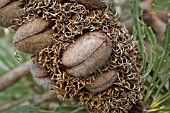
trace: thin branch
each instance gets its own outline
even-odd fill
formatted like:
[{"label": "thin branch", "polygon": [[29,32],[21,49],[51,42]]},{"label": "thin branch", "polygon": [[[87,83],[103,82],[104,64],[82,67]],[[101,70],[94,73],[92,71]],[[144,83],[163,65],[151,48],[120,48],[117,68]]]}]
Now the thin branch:
[{"label": "thin branch", "polygon": [[22,99],[15,101],[5,105],[0,108],[0,112],[4,112],[4,111],[8,110],[13,107],[25,102],[27,100],[25,99]]},{"label": "thin branch", "polygon": [[30,60],[26,62],[20,66],[16,68],[10,72],[6,74],[2,77],[0,79],[0,92],[7,88],[7,87],[11,86],[17,81],[23,77],[29,74],[30,74],[30,65],[31,61]]},{"label": "thin branch", "polygon": [[25,98],[18,100],[15,101],[5,105],[1,107],[0,108],[0,112],[4,112],[16,106],[21,104],[22,103],[26,102],[27,101],[36,101],[34,102],[40,104],[46,101],[48,101],[54,99],[55,93],[55,92],[51,90],[51,91],[45,93],[41,95],[35,95],[28,98]]}]

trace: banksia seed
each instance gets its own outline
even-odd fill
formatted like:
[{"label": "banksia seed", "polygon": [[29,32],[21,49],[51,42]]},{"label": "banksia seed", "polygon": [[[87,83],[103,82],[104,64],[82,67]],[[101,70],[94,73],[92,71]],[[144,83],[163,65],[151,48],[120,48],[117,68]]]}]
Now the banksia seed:
[{"label": "banksia seed", "polygon": [[96,77],[95,79],[96,80],[91,83],[92,84],[87,84],[85,87],[87,90],[93,93],[96,93],[101,92],[107,89],[114,84],[114,83],[117,79],[118,77],[118,73],[114,70],[109,70],[109,71],[102,73],[102,75]]},{"label": "banksia seed", "polygon": [[24,9],[22,7],[23,3],[21,2],[19,1],[21,0],[0,0],[0,26],[7,27],[8,27],[14,24],[15,23],[14,19],[16,18],[20,18],[24,13]]},{"label": "banksia seed", "polygon": [[50,72],[49,74],[45,67],[43,67],[43,66],[36,63],[32,62],[30,69],[31,67],[31,73],[32,73],[34,80],[35,78],[36,83],[37,83],[42,86],[46,88],[52,88],[54,84],[51,79],[50,74]]},{"label": "banksia seed", "polygon": [[93,32],[87,33],[79,37],[75,42],[75,43],[70,44],[65,52],[63,53],[62,58],[61,60],[63,65],[65,66],[66,70],[70,75],[78,77],[87,76],[88,76],[96,71],[96,70],[104,65],[110,56],[112,51],[112,47],[111,49],[112,44],[111,41],[105,33],[101,32],[97,31],[99,32]]},{"label": "banksia seed", "polygon": [[41,18],[37,18],[32,21],[28,22],[24,24],[20,27],[19,28],[16,32],[14,36],[13,42],[15,47],[15,48],[23,52],[31,54],[35,54],[39,52],[41,50],[51,45],[52,44],[52,40],[53,34],[54,33],[52,29],[50,29],[50,23],[48,21],[44,20]]},{"label": "banksia seed", "polygon": [[87,10],[97,10],[101,9],[106,8],[107,5],[105,1],[103,0],[66,0],[69,2],[77,2],[75,3],[81,4],[85,6]]}]

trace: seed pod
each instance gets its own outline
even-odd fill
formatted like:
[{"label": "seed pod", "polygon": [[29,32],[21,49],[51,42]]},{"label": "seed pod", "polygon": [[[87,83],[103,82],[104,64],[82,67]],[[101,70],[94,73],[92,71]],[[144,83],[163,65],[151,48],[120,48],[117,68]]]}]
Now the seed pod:
[{"label": "seed pod", "polygon": [[0,8],[1,8],[7,5],[7,3],[8,5],[11,0],[1,0],[0,3]]},{"label": "seed pod", "polygon": [[24,9],[19,6],[22,4],[19,0],[0,0],[0,26],[7,27],[8,27],[14,24],[14,23],[13,19],[18,18],[24,13]]},{"label": "seed pod", "polygon": [[35,54],[46,47],[52,44],[53,31],[50,29],[49,28],[49,22],[40,18],[36,18],[31,22],[25,24],[20,27],[19,28],[16,32],[14,36],[14,44],[15,48],[23,52],[31,54]]},{"label": "seed pod", "polygon": [[52,87],[54,84],[52,81],[50,76],[46,69],[46,68],[43,67],[43,66],[36,64],[32,62],[31,67],[31,72],[33,77],[37,83],[38,84],[46,88],[49,88],[47,87],[51,88],[52,88]]},{"label": "seed pod", "polygon": [[75,41],[75,43],[70,44],[66,51],[63,54],[62,59],[61,59],[63,64],[66,68],[68,70],[66,70],[69,74],[77,77],[86,76],[87,76],[93,73],[99,68],[104,65],[110,56],[112,51],[111,41],[106,34],[100,31],[96,32],[97,31],[93,32],[87,33],[82,36],[80,36],[78,40]]},{"label": "seed pod", "polygon": [[107,6],[105,1],[103,0],[69,0],[67,1],[74,2],[84,5],[88,10],[93,10],[106,8],[106,6]]},{"label": "seed pod", "polygon": [[108,70],[110,71],[106,72],[99,76],[96,76],[95,82],[94,80],[91,84],[88,84],[85,86],[87,90],[93,93],[101,92],[107,89],[111,86],[112,86],[115,81],[116,81],[118,77],[118,73],[114,70]]}]

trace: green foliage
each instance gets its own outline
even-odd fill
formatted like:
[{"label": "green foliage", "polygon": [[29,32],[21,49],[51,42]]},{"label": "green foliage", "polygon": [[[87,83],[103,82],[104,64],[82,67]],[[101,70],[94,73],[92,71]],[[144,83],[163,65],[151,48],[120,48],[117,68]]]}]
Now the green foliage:
[{"label": "green foliage", "polygon": [[156,40],[155,35],[150,27],[146,27],[146,25],[144,29],[145,31],[146,37],[148,42],[150,42],[151,48],[150,53],[147,54],[149,54],[148,57],[149,57],[148,61],[150,62],[145,70],[145,74],[144,77],[146,78],[149,73],[150,73],[152,68],[153,68],[155,60],[156,60],[156,52],[155,54]]},{"label": "green foliage", "polygon": [[151,5],[153,6],[151,7],[153,11],[157,12],[168,9],[170,6],[170,0],[155,0],[155,3]]},{"label": "green foliage", "polygon": [[34,105],[26,104],[28,105],[23,105],[17,106],[15,110],[11,111],[14,113],[88,113],[87,110],[84,109],[84,106],[61,106],[57,107],[54,111],[48,110],[43,110],[38,107],[32,106]]},{"label": "green foliage", "polygon": [[[144,73],[146,90],[144,96],[144,108],[145,106],[147,112],[161,112],[170,111],[169,103],[170,99],[170,93],[168,85],[170,86],[169,79],[170,81],[170,66],[169,62],[170,60],[169,56],[170,40],[170,23],[168,23],[166,29],[162,44],[158,43],[156,39],[155,35],[151,28],[146,26],[140,18],[141,14],[142,15],[140,6],[138,0],[133,0],[132,3],[132,12],[134,19],[134,21],[133,34],[136,40],[136,37],[139,41],[139,46],[143,60],[143,73]],[[146,52],[144,47],[145,47],[144,42],[148,42],[151,46],[149,52]],[[159,6],[163,6],[164,5],[164,1],[161,0],[162,3],[159,4]],[[150,76],[151,80],[150,82],[149,78]],[[158,3],[159,0],[155,2]],[[161,49],[161,51],[157,51]]]},{"label": "green foliage", "polygon": [[64,107],[58,107],[55,111],[55,112],[60,113],[88,113],[87,110],[84,109],[84,106],[71,106],[73,107],[69,106],[64,106],[66,107],[62,106]]},{"label": "green foliage", "polygon": [[141,3],[137,0],[132,0],[132,7],[133,21],[134,19],[133,24],[133,37],[135,41],[138,37],[139,45],[139,49],[141,53],[143,60],[143,71],[145,71],[146,67],[146,53],[144,47],[144,41],[145,35],[144,37],[145,32],[144,29],[143,22],[139,20],[139,18],[142,14],[142,8],[138,5]]},{"label": "green foliage", "polygon": [[33,105],[20,105],[22,106],[18,106],[15,111],[12,112],[15,113],[53,113],[55,112],[49,111],[41,110],[37,107],[31,106]]},{"label": "green foliage", "polygon": [[15,68],[24,62],[30,57],[28,55],[28,58],[25,54],[21,53],[20,55],[20,59],[18,60],[20,61],[16,60],[14,53],[13,44],[12,46],[11,42],[7,42],[6,40],[2,39],[0,41],[0,54],[1,52],[0,57],[0,66],[1,64],[0,69],[0,75],[6,74],[5,73],[10,71],[11,70]]},{"label": "green foliage", "polygon": [[[169,58],[168,54],[169,54],[168,48],[170,47],[170,38],[169,40],[170,34],[170,23],[168,23],[167,26],[164,39],[163,40],[163,49],[164,49],[162,53],[157,59],[158,59],[156,63],[155,61],[155,68],[152,69],[154,72],[149,75],[152,76],[152,79],[150,83],[151,85],[148,86],[148,88],[147,92],[145,96],[144,103],[150,105],[149,108],[148,112],[152,112],[153,110],[155,111],[159,111],[163,110],[163,111],[167,110],[170,111],[167,109],[169,104],[170,96],[170,92],[168,87],[166,87],[168,83],[170,79],[170,70]],[[151,102],[152,103],[148,102],[149,99]],[[166,108],[166,109],[163,109],[165,106]],[[153,91],[155,90],[156,92]],[[163,92],[165,93],[160,93]],[[162,97],[159,97],[160,96]],[[169,108],[170,110],[170,107]]]},{"label": "green foliage", "polygon": [[14,53],[14,50],[12,42],[12,38],[10,37],[13,37],[14,33],[14,31],[12,30],[9,31],[9,34],[5,34],[5,29],[1,27],[0,28],[0,34],[1,32],[0,36],[2,36],[2,38],[0,38],[0,76],[10,71],[18,66],[29,59],[31,57],[25,54],[21,53],[20,52],[20,57],[19,61],[15,59],[17,58],[15,57]]}]

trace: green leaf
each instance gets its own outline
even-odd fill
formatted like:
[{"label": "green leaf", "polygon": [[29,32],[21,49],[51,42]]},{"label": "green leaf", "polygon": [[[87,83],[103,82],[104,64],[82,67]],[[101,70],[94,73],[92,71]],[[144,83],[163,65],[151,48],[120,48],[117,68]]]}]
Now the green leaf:
[{"label": "green leaf", "polygon": [[159,105],[164,102],[170,99],[170,91],[169,91],[163,95],[158,101],[157,104],[158,102],[158,106]]},{"label": "green leaf", "polygon": [[147,78],[148,73],[149,74],[153,67],[156,59],[155,47],[156,43],[156,39],[155,35],[150,27],[145,27],[146,38],[151,42],[151,46],[150,55],[149,53],[150,58],[149,61],[150,61],[147,67],[144,77]]},{"label": "green leaf", "polygon": [[24,55],[26,54],[20,53],[20,59],[19,61],[15,58],[14,53],[13,44],[4,39],[0,39],[0,76],[3,75],[8,72],[12,70],[21,64],[29,59],[31,57]]},{"label": "green leaf", "polygon": [[167,53],[170,46],[170,23],[168,23],[166,27],[166,30],[164,36],[165,34],[165,36],[163,40],[163,46]]},{"label": "green leaf", "polygon": [[37,107],[35,107],[31,105],[20,105],[22,106],[18,106],[15,111],[12,112],[15,113],[55,113],[53,111],[49,111],[41,110]]},{"label": "green leaf", "polygon": [[133,27],[134,25],[133,30],[133,36],[134,40],[138,39],[139,41],[139,49],[141,53],[143,60],[142,70],[144,71],[146,67],[146,60],[147,56],[146,58],[146,53],[144,49],[144,37],[145,39],[144,31],[144,27],[142,27],[142,20],[141,22],[139,18],[142,14],[142,9],[140,5],[140,2],[137,0],[131,0],[132,4],[132,8],[133,22]]},{"label": "green leaf", "polygon": [[168,57],[169,53],[168,48],[169,50],[170,44],[170,37],[169,39],[170,35],[170,23],[168,23],[166,28],[164,40],[163,38],[163,47],[164,49],[162,54],[158,59],[158,63],[156,65],[155,71],[152,81],[152,83],[154,83],[158,76],[158,72],[162,69],[163,65],[166,61]]},{"label": "green leaf", "polygon": [[[154,97],[153,101],[151,105],[151,107],[154,107],[152,108],[159,106],[162,102],[167,101],[165,99],[162,101],[160,101],[161,99],[157,101],[159,101],[160,102],[156,102],[157,99],[159,95],[161,90],[162,90],[163,86],[165,86],[168,81],[170,78],[170,74],[167,74],[166,77],[165,75],[161,81],[161,84],[160,84],[155,96]],[[163,97],[164,99],[164,96],[168,95],[167,94],[163,95],[162,99]],[[170,97],[170,95],[167,96],[169,96],[168,100]],[[160,78],[161,78],[161,77],[160,76]],[[170,93],[170,92],[169,91],[169,93]]]},{"label": "green leaf", "polygon": [[[159,70],[162,68],[163,67],[161,67],[165,60],[166,61],[167,60],[169,52],[168,49],[170,46],[170,37],[169,39],[170,35],[170,22],[167,26],[165,33],[165,38],[164,36],[163,45],[164,51],[161,61],[163,61],[157,64],[160,65],[160,69]],[[159,84],[159,89],[158,89],[156,94],[155,97],[156,99],[158,96],[160,91],[163,87],[163,85],[164,87],[170,78],[170,76],[169,71],[163,71],[165,72],[161,74],[164,74],[162,75],[163,77],[163,81],[162,79],[160,86]],[[158,73],[154,72],[157,73],[155,75]],[[166,72],[168,73],[165,73]]]},{"label": "green leaf", "polygon": [[[168,58],[169,52],[168,50],[170,46],[170,23],[168,23],[166,29],[165,33],[163,34],[165,35],[163,41],[163,50],[162,54],[158,57],[158,60],[156,64],[154,72],[152,77],[151,84],[149,87],[147,92],[145,96],[144,103],[146,104],[147,101],[151,95],[155,95],[154,96],[151,106],[150,104],[150,110],[149,108],[148,112],[152,112],[156,110],[157,111],[158,109],[157,108],[161,106],[163,106],[164,101],[165,102],[168,102],[170,98],[169,92],[165,92],[165,95],[164,93],[160,99],[157,97],[160,96],[161,92],[164,87],[165,90],[165,86],[168,82],[170,78],[170,73],[169,73],[170,71],[168,70],[170,66],[169,64],[167,65],[165,64],[169,62],[165,62],[168,61],[169,61]],[[156,87],[158,87],[157,91],[158,92],[154,93],[153,92]]]},{"label": "green leaf", "polygon": [[69,106],[65,106],[67,107],[58,107],[55,111],[58,113],[90,113],[83,107],[85,106],[73,106],[75,107]]},{"label": "green leaf", "polygon": [[[168,106],[163,106],[158,108],[147,110],[148,113],[152,112],[157,113],[160,111],[163,111],[159,113],[168,113],[169,113],[170,109],[170,107]],[[167,111],[168,112],[166,112],[166,111]]]}]

